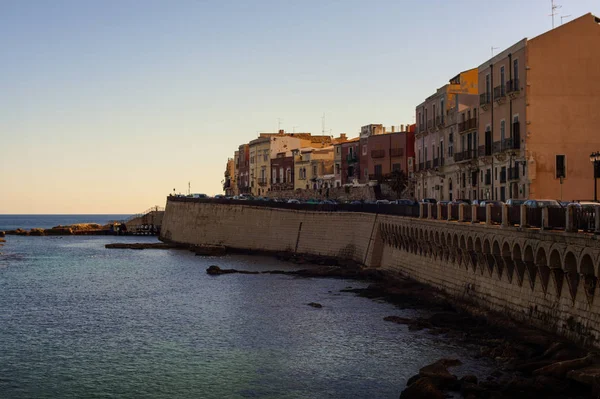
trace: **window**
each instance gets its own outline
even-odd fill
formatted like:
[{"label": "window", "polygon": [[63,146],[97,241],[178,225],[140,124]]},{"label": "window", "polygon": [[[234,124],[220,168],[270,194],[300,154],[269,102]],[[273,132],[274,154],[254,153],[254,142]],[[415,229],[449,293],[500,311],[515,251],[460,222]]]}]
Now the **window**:
[{"label": "window", "polygon": [[566,156],[564,155],[556,155],[555,163],[556,165],[556,178],[566,178]]},{"label": "window", "polygon": [[291,168],[289,168],[286,170],[287,178],[287,182],[292,182],[292,175]]},{"label": "window", "polygon": [[286,182],[285,181],[284,176],[284,171],[283,167],[280,167],[279,171],[280,181],[282,183]]},{"label": "window", "polygon": [[367,155],[367,147],[368,146],[364,145],[362,147],[362,155],[365,156]]},{"label": "window", "polygon": [[504,141],[506,136],[505,133],[505,120],[501,120],[500,123],[500,133],[502,146],[504,146]]},{"label": "window", "polygon": [[440,106],[441,122],[444,123],[444,116],[445,112],[444,103],[444,99],[441,99]]},{"label": "window", "polygon": [[312,171],[313,177],[316,177],[317,175],[317,165],[313,165],[312,167]]},{"label": "window", "polygon": [[335,167],[335,174],[338,175],[340,174],[340,164],[337,164],[336,162]]},{"label": "window", "polygon": [[392,165],[392,171],[401,171],[401,165],[400,163],[396,163]]},{"label": "window", "polygon": [[427,162],[428,158],[427,146],[426,148],[425,146],[424,151],[424,161]]},{"label": "window", "polygon": [[451,128],[449,135],[448,155],[449,156],[453,156],[453,129]]},{"label": "window", "polygon": [[519,71],[518,64],[518,59],[514,59],[513,62],[513,81],[518,81],[519,75],[518,69]]},{"label": "window", "polygon": [[374,174],[377,176],[381,176],[382,174],[382,165],[375,165],[374,168]]},{"label": "window", "polygon": [[274,168],[272,170],[272,183],[276,183],[277,181],[277,170],[278,169]]},{"label": "window", "polygon": [[504,87],[505,85],[505,67],[503,66],[501,66],[500,71],[500,81],[501,87]]},{"label": "window", "polygon": [[336,154],[340,154],[340,146],[336,146]]},{"label": "window", "polygon": [[269,161],[269,151],[267,148],[265,151],[264,149],[263,156],[263,161]]},{"label": "window", "polygon": [[490,76],[488,73],[486,76],[486,85],[485,89],[486,97],[489,97],[490,89]]}]

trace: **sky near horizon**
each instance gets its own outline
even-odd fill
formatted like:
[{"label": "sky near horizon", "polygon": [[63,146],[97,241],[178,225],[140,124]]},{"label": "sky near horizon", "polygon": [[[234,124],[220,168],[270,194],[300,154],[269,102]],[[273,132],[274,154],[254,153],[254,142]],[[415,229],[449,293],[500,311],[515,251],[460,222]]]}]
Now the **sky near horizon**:
[{"label": "sky near horizon", "polygon": [[[155,205],[165,206],[165,197],[173,190],[185,192],[190,181],[192,193],[220,194],[225,163],[239,145],[255,138],[258,132],[272,132],[279,128],[321,134],[324,113],[326,134],[356,136],[363,124],[382,123],[386,126],[414,123],[414,107],[460,71],[476,67],[491,57],[491,46],[500,51],[523,38],[538,35],[552,28],[550,0],[476,0],[436,1],[371,0],[246,1],[64,0],[44,1],[0,0],[0,45],[3,55],[0,65],[0,214],[68,213],[136,213]],[[555,26],[588,12],[600,16],[600,0],[559,0]]]}]

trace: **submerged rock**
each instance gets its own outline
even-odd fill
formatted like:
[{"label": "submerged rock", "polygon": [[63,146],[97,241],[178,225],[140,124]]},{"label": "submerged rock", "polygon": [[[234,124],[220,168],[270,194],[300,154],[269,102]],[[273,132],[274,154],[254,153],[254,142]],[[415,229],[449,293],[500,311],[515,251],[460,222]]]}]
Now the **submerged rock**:
[{"label": "submerged rock", "polygon": [[212,265],[206,270],[207,274],[212,275],[232,274],[236,273],[243,274],[259,274],[259,272],[255,271],[247,271],[232,269],[222,269],[218,266],[214,265]]},{"label": "submerged rock", "polygon": [[313,302],[309,303],[307,305],[312,307],[315,308],[322,308],[323,306],[321,304]]}]

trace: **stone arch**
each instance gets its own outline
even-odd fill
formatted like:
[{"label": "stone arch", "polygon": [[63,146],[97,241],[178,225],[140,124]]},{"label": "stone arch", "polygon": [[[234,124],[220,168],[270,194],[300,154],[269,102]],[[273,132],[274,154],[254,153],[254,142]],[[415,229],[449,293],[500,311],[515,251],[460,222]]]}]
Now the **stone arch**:
[{"label": "stone arch", "polygon": [[438,246],[440,243],[440,235],[438,231],[436,231],[435,234],[435,241]]},{"label": "stone arch", "polygon": [[560,297],[564,280],[564,273],[561,256],[559,250],[555,248],[551,251],[548,265],[551,271],[551,275],[554,281],[556,289],[555,293],[557,297]]},{"label": "stone arch", "polygon": [[548,267],[548,263],[546,251],[542,246],[538,247],[536,252],[535,263],[538,269],[538,273],[539,273],[543,291],[546,293],[550,274],[550,268]]},{"label": "stone arch", "polygon": [[531,289],[534,290],[538,270],[536,266],[533,248],[531,245],[525,245],[523,253],[523,261],[525,265],[525,270],[527,271],[530,282]]},{"label": "stone arch", "polygon": [[469,256],[470,260],[471,268],[472,266],[473,271],[476,271],[478,260],[477,251],[476,253],[474,241],[471,235],[469,235],[467,239],[467,252]]},{"label": "stone arch", "polygon": [[510,245],[508,241],[505,241],[502,247],[502,259],[504,263],[504,265],[506,269],[507,275],[509,282],[512,282],[513,274],[514,272],[515,264],[512,257],[512,253]]},{"label": "stone arch", "polygon": [[517,276],[517,282],[520,287],[523,283],[524,274],[525,270],[525,266],[521,249],[520,245],[518,243],[514,243],[512,250],[512,258],[516,272]]},{"label": "stone arch", "polygon": [[466,235],[462,234],[461,233],[459,241],[459,245],[460,263],[461,263],[468,269],[470,261],[470,257],[467,250],[467,246],[465,236]]},{"label": "stone arch", "polygon": [[584,287],[586,296],[589,304],[592,304],[595,293],[595,289],[597,285],[598,280],[595,271],[594,263],[592,257],[589,253],[584,253],[580,260],[579,267],[579,272],[584,280]]},{"label": "stone arch", "polygon": [[568,251],[565,256],[563,264],[564,266],[565,279],[566,279],[568,285],[569,291],[572,301],[575,301],[576,296],[580,278],[578,271],[578,264],[576,256],[570,251]]},{"label": "stone arch", "polygon": [[493,273],[495,261],[492,251],[492,247],[490,242],[489,239],[485,238],[483,242],[483,254],[485,258],[486,263],[488,267],[488,271],[491,277]]},{"label": "stone arch", "polygon": [[494,258],[494,262],[496,267],[496,271],[498,276],[498,279],[501,280],[504,269],[504,264],[502,256],[500,244],[499,244],[498,240],[493,240],[492,247],[492,254]]}]

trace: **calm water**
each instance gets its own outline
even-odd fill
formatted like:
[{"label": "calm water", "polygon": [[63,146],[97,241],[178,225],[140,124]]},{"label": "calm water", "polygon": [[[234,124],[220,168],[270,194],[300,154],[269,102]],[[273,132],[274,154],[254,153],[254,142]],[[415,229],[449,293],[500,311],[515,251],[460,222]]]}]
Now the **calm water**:
[{"label": "calm water", "polygon": [[13,230],[19,228],[25,229],[38,228],[49,228],[60,225],[68,225],[80,223],[94,223],[105,224],[111,221],[120,220],[124,220],[131,215],[114,214],[116,215],[101,214],[79,215],[0,215],[0,231]]},{"label": "calm water", "polygon": [[[279,275],[242,275],[208,276],[204,270],[211,264],[249,270],[292,269],[293,265],[262,257],[231,256],[211,259],[193,256],[190,252],[174,250],[106,250],[103,245],[110,242],[156,241],[149,237],[19,237],[9,236],[0,256],[0,398],[53,398],[76,397],[125,398],[397,398],[407,379],[421,367],[442,357],[458,357],[466,363],[456,373],[483,373],[489,366],[474,358],[474,352],[423,332],[409,333],[407,327],[382,321],[387,314],[413,317],[421,314],[339,291],[347,286],[362,287],[364,283],[327,279],[303,279]],[[324,305],[323,309],[315,309],[305,304],[315,301]]]}]

